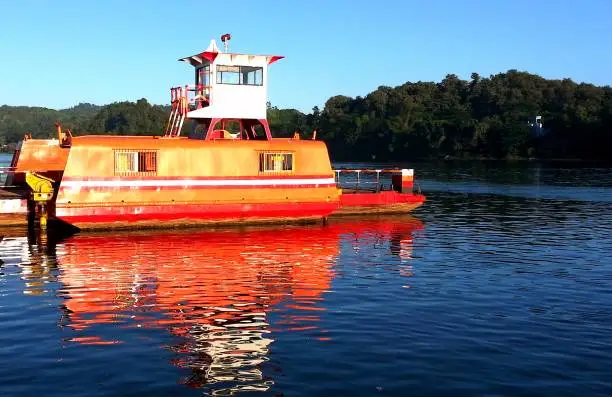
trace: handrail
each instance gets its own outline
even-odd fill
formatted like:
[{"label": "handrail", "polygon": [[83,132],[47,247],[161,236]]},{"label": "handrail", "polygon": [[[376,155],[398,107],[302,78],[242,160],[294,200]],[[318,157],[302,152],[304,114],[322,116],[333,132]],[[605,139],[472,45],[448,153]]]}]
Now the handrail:
[{"label": "handrail", "polygon": [[[196,110],[206,106],[210,105],[211,99],[210,94],[211,86],[199,84],[187,85],[170,88],[171,102],[171,110],[169,118],[165,128],[165,137],[175,137],[179,136],[184,122],[188,112],[192,110],[191,105],[195,105]],[[194,92],[194,95],[189,94]]]},{"label": "handrail", "polygon": [[15,171],[16,169],[16,167],[0,167],[0,175],[8,174]]},{"label": "handrail", "polygon": [[[356,181],[346,181],[345,183],[350,186],[346,187],[346,188],[358,190],[367,190],[368,187],[373,188],[377,192],[384,189],[384,187],[381,183],[381,174],[385,174],[401,172],[401,170],[381,169],[334,169],[336,183],[338,187],[344,187],[340,177],[343,174],[352,174],[356,175]],[[368,180],[369,179],[363,180],[362,175],[367,175],[370,174],[376,174],[376,181]]]},{"label": "handrail", "polygon": [[[408,187],[413,185],[413,169],[391,168],[384,169],[380,168],[375,169],[365,168],[339,168],[333,170],[335,174],[335,180],[338,188],[356,190],[373,190],[377,192],[384,190],[390,190],[405,191],[406,188],[405,183]],[[341,175],[348,176],[342,180]],[[419,192],[421,188],[417,186]],[[354,179],[350,177],[354,175]],[[373,177],[375,174],[375,180]],[[391,178],[388,177],[390,174]]]},{"label": "handrail", "polygon": [[[198,84],[187,85],[174,87],[171,88],[171,102],[180,101],[183,97],[189,105],[195,105],[198,109],[202,107],[204,102],[210,103],[210,91],[212,86],[208,85]],[[190,95],[190,93],[194,93],[194,95]]]},{"label": "handrail", "polygon": [[334,169],[335,172],[353,172],[374,173],[401,173],[402,171],[406,171],[406,169],[399,168],[379,169],[358,168],[354,169],[350,168],[337,168],[339,169]]},{"label": "handrail", "polygon": [[16,167],[12,167],[8,166],[9,167],[0,167],[0,188],[15,187],[17,186],[10,185],[6,185],[7,179],[8,179],[10,174],[16,170]]}]

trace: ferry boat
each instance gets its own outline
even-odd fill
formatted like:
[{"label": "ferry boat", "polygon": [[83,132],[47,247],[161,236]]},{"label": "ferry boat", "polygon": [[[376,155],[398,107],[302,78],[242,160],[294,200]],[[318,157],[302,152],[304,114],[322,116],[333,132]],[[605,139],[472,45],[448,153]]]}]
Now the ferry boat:
[{"label": "ferry boat", "polygon": [[[171,112],[164,134],[144,136],[86,135],[77,137],[57,124],[57,139],[32,139],[26,135],[16,150],[8,170],[4,189],[0,191],[0,224],[40,222],[44,227],[49,222],[85,229],[98,228],[148,227],[220,223],[256,223],[327,219],[331,216],[383,212],[408,212],[422,205],[426,199],[420,192],[414,193],[413,170],[333,170],[325,142],[317,139],[315,130],[310,138],[296,134],[289,138],[273,138],[266,116],[267,90],[269,67],[284,56],[235,53],[228,50],[229,34],[221,36],[225,48],[222,52],[213,39],[206,51],[179,59],[195,68],[195,84],[171,88]],[[356,182],[347,188],[341,185],[342,175],[356,175]],[[183,134],[188,119],[193,126],[188,134]],[[369,174],[370,186],[363,186]]]}]

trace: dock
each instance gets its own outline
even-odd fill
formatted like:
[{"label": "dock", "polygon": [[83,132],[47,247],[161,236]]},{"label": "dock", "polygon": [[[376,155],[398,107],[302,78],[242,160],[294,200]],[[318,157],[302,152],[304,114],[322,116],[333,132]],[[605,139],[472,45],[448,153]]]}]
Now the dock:
[{"label": "dock", "polygon": [[27,203],[27,193],[24,189],[16,187],[0,187],[0,227],[7,226],[27,226],[28,222],[27,217],[28,210]]}]

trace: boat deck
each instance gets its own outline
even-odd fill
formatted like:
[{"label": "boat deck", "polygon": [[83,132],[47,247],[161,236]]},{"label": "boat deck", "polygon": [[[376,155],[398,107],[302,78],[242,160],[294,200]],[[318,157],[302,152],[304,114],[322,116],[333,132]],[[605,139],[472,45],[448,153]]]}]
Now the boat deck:
[{"label": "boat deck", "polygon": [[23,226],[27,225],[27,191],[23,189],[10,187],[0,187],[0,227],[15,226]]},{"label": "boat deck", "polygon": [[[408,213],[424,204],[425,200],[417,184],[413,190],[412,175],[407,175],[410,177],[407,184],[400,185],[392,176],[397,176],[397,170],[392,170],[386,173],[382,170],[371,171],[336,170],[336,187],[342,190],[336,207],[332,208],[326,213],[309,217],[310,221],[322,220],[328,216],[332,218],[349,215],[388,214]],[[124,226],[129,228],[151,224],[165,227],[172,226],[203,224],[216,224],[220,222],[236,224],[259,223],[259,222],[292,223],[286,216],[270,215],[265,217],[259,216],[246,216],[238,212],[230,212],[220,221],[206,218],[206,214],[211,212],[210,208],[193,214],[195,218],[186,214],[171,221],[165,220],[160,222],[163,216],[159,217],[136,219],[124,219],[125,226],[118,222],[103,220],[100,224],[96,223],[91,227],[117,227]],[[28,219],[28,189],[24,187],[15,187],[5,186],[0,188],[0,226],[17,225],[27,225]],[[77,227],[84,228],[84,221]],[[298,220],[303,220],[301,215]]]},{"label": "boat deck", "polygon": [[349,194],[368,193],[376,193],[382,191],[375,188],[342,188],[342,193],[345,194]]}]

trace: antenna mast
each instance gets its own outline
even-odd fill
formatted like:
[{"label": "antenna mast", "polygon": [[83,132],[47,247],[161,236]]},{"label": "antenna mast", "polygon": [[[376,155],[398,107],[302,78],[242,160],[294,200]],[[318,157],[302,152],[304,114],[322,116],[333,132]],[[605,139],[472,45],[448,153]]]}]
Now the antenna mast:
[{"label": "antenna mast", "polygon": [[221,35],[221,41],[223,42],[224,48],[224,52],[226,52],[227,53],[229,49],[229,40],[231,39],[231,35],[228,33]]}]

